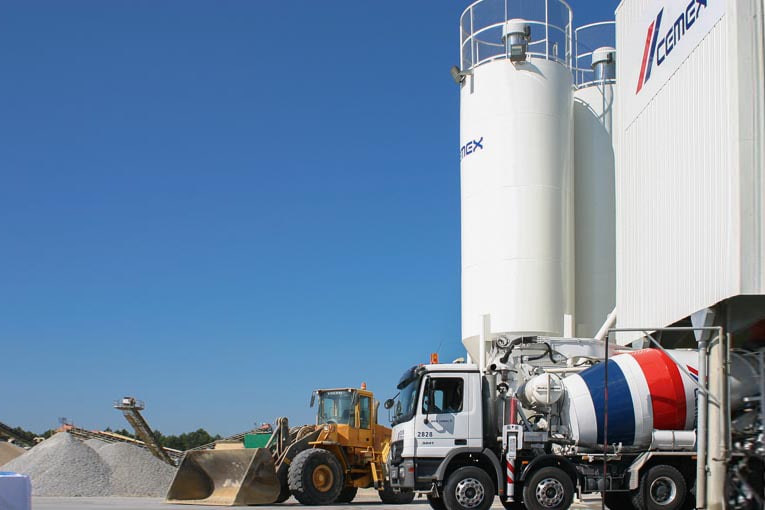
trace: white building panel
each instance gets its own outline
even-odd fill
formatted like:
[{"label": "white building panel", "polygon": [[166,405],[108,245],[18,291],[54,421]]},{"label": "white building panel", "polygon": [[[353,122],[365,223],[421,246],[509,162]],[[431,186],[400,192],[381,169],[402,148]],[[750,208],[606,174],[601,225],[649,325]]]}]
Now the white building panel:
[{"label": "white building panel", "polygon": [[[754,29],[753,0],[738,2],[715,0],[688,2],[683,10],[678,2],[669,0],[624,0],[617,10],[617,44],[621,57],[617,67],[616,148],[617,160],[616,183],[616,299],[618,327],[660,327],[676,322],[701,309],[740,294],[765,294],[762,266],[763,242],[762,131],[757,127],[762,117],[762,70],[757,70],[755,55],[763,40]],[[695,23],[688,23],[688,9],[694,8]],[[667,39],[672,38],[673,52],[666,53]]]}]

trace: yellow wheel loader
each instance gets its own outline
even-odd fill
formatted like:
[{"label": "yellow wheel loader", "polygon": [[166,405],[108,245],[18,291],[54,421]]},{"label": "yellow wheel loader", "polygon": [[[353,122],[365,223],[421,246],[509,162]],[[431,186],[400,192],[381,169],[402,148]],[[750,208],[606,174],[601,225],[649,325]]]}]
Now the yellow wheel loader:
[{"label": "yellow wheel loader", "polygon": [[293,496],[304,505],[323,505],[352,502],[359,488],[376,487],[382,502],[401,504],[412,502],[414,492],[394,493],[383,473],[392,430],[377,423],[378,406],[373,394],[362,385],[361,389],[350,388],[315,390],[311,398],[311,407],[318,402],[316,425],[289,428],[287,419],[281,417],[264,448],[218,449],[186,452],[168,492],[166,501],[172,503],[230,506],[280,503]]}]

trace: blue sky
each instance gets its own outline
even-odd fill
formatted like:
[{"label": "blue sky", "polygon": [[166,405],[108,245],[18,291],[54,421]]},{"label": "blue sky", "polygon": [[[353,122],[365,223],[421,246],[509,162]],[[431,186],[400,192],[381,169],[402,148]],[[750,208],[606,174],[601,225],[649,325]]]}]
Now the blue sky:
[{"label": "blue sky", "polygon": [[[458,19],[467,2],[426,0],[374,2],[362,1],[23,1],[4,1],[0,7],[0,225],[3,230],[0,305],[1,380],[0,421],[39,432],[56,426],[60,416],[86,428],[128,427],[111,402],[127,394],[145,400],[150,424],[168,435],[200,428],[225,436],[286,414],[294,424],[313,421],[308,402],[312,388],[367,384],[382,400],[393,395],[399,373],[438,350],[443,361],[464,355],[460,342],[459,95],[447,71],[458,62]],[[612,18],[617,2],[571,1],[576,25]]]}]

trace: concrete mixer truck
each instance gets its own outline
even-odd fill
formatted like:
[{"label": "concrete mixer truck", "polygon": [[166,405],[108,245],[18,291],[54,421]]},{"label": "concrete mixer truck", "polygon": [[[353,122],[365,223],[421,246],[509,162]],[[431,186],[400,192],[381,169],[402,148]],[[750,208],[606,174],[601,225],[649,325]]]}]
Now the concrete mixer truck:
[{"label": "concrete mixer truck", "polygon": [[[531,337],[498,338],[491,342],[478,363],[430,363],[412,367],[403,374],[397,386],[399,394],[384,404],[392,414],[393,431],[388,466],[392,487],[425,493],[433,510],[488,510],[497,494],[506,509],[559,510],[569,508],[575,495],[601,492],[610,509],[671,510],[696,507],[695,484],[697,469],[697,422],[705,422],[696,403],[699,397],[714,399],[698,382],[699,359],[698,350],[630,349],[611,344],[604,360],[604,343],[598,340]],[[730,355],[730,409],[744,413],[759,402],[758,367],[743,356]]]}]

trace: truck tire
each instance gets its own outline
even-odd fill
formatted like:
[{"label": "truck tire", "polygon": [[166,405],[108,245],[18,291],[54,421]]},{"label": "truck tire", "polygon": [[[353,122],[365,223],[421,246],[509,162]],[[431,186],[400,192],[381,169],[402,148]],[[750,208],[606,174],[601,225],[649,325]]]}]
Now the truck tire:
[{"label": "truck tire", "polygon": [[355,497],[357,493],[358,489],[357,487],[344,487],[341,491],[337,498],[335,502],[338,503],[348,503],[352,502]]},{"label": "truck tire", "polygon": [[524,482],[523,497],[524,506],[529,510],[564,510],[569,508],[573,500],[574,492],[574,483],[568,474],[560,468],[553,466],[547,466],[536,471]]},{"label": "truck tire", "polygon": [[656,465],[647,470],[640,480],[640,489],[633,495],[632,502],[636,509],[641,510],[679,510],[685,501],[687,492],[686,482],[681,472],[671,465]]},{"label": "truck tire", "polygon": [[427,497],[428,502],[432,510],[446,510],[446,506],[443,497],[435,497],[428,494]]},{"label": "truck tire", "polygon": [[289,468],[288,480],[291,493],[302,505],[328,505],[335,502],[344,486],[344,476],[339,462],[331,452],[318,448],[304,450],[296,455]]},{"label": "truck tire", "polygon": [[447,478],[444,488],[443,500],[448,510],[487,510],[493,503],[495,495],[495,484],[485,471],[477,467],[467,466],[458,469]]},{"label": "truck tire", "polygon": [[604,493],[603,498],[606,506],[611,510],[632,510],[634,507],[632,502],[633,492],[622,491],[624,492],[608,492]]},{"label": "truck tire", "polygon": [[382,490],[378,491],[378,494],[382,503],[387,504],[408,504],[412,502],[416,494],[411,490],[406,491],[402,490],[398,493],[394,492],[391,486],[387,483],[385,483]]}]

